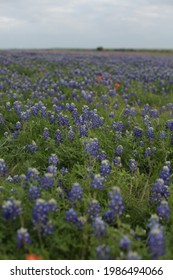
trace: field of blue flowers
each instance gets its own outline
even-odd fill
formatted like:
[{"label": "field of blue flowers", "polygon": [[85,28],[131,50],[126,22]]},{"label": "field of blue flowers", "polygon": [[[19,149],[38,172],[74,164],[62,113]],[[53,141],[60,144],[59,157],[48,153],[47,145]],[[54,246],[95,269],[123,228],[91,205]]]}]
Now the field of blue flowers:
[{"label": "field of blue flowers", "polygon": [[173,55],[135,54],[106,52],[20,51],[0,51],[0,259],[26,259],[28,255],[44,259],[60,259],[64,260],[87,259],[173,259],[173,185],[172,178],[173,162],[173,74]]}]

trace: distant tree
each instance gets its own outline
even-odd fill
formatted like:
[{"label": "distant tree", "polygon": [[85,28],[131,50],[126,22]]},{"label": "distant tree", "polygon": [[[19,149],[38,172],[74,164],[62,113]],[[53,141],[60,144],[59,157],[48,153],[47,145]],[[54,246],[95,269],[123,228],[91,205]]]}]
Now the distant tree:
[{"label": "distant tree", "polygon": [[105,49],[101,46],[100,46],[95,49],[98,51],[103,51]]}]

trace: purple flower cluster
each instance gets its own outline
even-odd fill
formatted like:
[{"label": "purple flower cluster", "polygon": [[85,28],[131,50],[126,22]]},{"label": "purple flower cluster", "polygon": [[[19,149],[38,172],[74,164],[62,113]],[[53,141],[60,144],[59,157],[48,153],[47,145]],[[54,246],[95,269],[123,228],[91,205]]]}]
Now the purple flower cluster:
[{"label": "purple flower cluster", "polygon": [[56,212],[57,210],[57,204],[55,200],[53,199],[48,200],[50,201],[46,201],[40,198],[36,200],[34,204],[32,217],[33,219],[33,224],[34,228],[38,230],[42,235],[50,234],[54,231],[54,227],[51,221],[50,219],[49,221],[49,214],[52,212]]},{"label": "purple flower cluster", "polygon": [[31,244],[31,240],[30,235],[28,232],[28,230],[24,228],[20,228],[17,232],[16,238],[17,242],[17,247],[19,247],[19,248],[23,246],[25,244]]},{"label": "purple flower cluster", "polygon": [[79,228],[77,229],[82,229],[86,222],[86,221],[85,217],[79,217],[75,210],[72,208],[70,208],[66,213],[65,220],[72,224],[76,225]]},{"label": "purple flower cluster", "polygon": [[89,155],[95,157],[96,159],[99,153],[99,143],[97,138],[93,138],[95,139],[89,139],[89,141],[84,143],[85,147],[85,153],[86,151]]},{"label": "purple flower cluster", "polygon": [[41,189],[43,189],[47,190],[51,189],[54,183],[54,177],[52,173],[45,173],[41,178],[39,182],[39,185]]},{"label": "purple flower cluster", "polygon": [[74,183],[72,186],[72,187],[69,193],[68,194],[68,199],[71,201],[76,202],[78,199],[79,201],[82,200],[83,193],[83,189],[80,185],[79,183]]},{"label": "purple flower cluster", "polygon": [[108,160],[102,160],[101,162],[100,169],[100,173],[103,177],[108,178],[108,175],[112,172],[110,164]]},{"label": "purple flower cluster", "polygon": [[124,210],[124,204],[123,199],[121,195],[120,190],[118,187],[114,187],[113,186],[112,191],[109,192],[109,198],[110,202],[109,203],[109,207],[114,214],[120,216],[121,216]]},{"label": "purple flower cluster", "polygon": [[28,144],[25,146],[31,154],[34,154],[37,150],[38,152],[38,147],[35,141],[33,140],[31,144]]},{"label": "purple flower cluster", "polygon": [[49,164],[52,165],[56,166],[56,165],[60,163],[60,162],[56,154],[51,154],[49,158]]},{"label": "purple flower cluster", "polygon": [[102,245],[97,246],[96,251],[96,255],[97,259],[102,260],[107,260],[111,259],[110,254],[110,248],[104,244],[100,244]]},{"label": "purple flower cluster", "polygon": [[0,161],[0,174],[1,176],[5,176],[7,173],[7,169],[6,164],[4,160],[4,159],[1,158]]},{"label": "purple flower cluster", "polygon": [[163,198],[167,200],[170,195],[169,187],[165,185],[163,179],[157,179],[155,183],[154,182],[153,187],[151,191],[150,201],[153,202],[157,203],[161,201],[162,197]]},{"label": "purple flower cluster", "polygon": [[163,227],[160,225],[157,219],[151,220],[150,221],[150,230],[148,234],[147,246],[149,247],[149,252],[151,255],[153,259],[157,259],[165,254],[165,235]]},{"label": "purple flower cluster", "polygon": [[91,180],[91,185],[93,189],[95,189],[102,190],[104,187],[104,183],[103,185],[104,181],[104,177],[103,177],[99,174],[95,174],[97,175],[94,175],[92,182]]},{"label": "purple flower cluster", "polygon": [[90,220],[93,220],[94,218],[99,216],[100,215],[101,207],[98,201],[96,200],[92,200],[90,203],[88,208],[86,212],[88,215]]},{"label": "purple flower cluster", "polygon": [[97,217],[93,220],[92,227],[93,225],[93,230],[96,237],[100,238],[105,236],[106,232],[106,224],[102,219],[101,217]]},{"label": "purple flower cluster", "polygon": [[7,220],[14,219],[12,220],[16,220],[17,218],[22,212],[21,202],[18,200],[11,198],[13,199],[10,199],[6,201],[2,204],[2,213],[3,217]]}]

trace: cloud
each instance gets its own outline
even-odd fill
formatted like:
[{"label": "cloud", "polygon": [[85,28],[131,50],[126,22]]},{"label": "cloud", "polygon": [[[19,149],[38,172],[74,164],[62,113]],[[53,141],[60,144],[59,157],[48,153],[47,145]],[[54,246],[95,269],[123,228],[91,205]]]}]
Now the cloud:
[{"label": "cloud", "polygon": [[172,14],[173,12],[173,0],[106,0],[22,0],[0,0],[0,36],[5,39],[0,41],[0,48],[11,45],[12,40],[10,39],[14,36],[13,43],[16,47],[21,41],[23,46],[30,47],[39,46],[39,42],[41,47],[94,47],[101,45],[108,47],[138,47],[144,45],[149,47],[154,45],[154,39],[158,33],[155,47],[158,45],[160,35],[160,46],[164,46],[161,37],[165,37],[165,44],[169,47],[173,46],[173,41],[169,27],[173,24]]}]

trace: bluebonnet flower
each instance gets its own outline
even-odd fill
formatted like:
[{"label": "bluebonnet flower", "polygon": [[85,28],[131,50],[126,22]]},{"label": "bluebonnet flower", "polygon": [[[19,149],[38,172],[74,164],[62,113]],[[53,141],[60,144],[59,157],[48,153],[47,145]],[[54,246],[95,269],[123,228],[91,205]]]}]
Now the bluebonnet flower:
[{"label": "bluebonnet flower", "polygon": [[134,159],[130,159],[129,162],[130,173],[131,171],[132,173],[137,171],[138,170],[136,160]]},{"label": "bluebonnet flower", "polygon": [[95,236],[99,238],[103,237],[104,235],[105,237],[106,231],[106,224],[102,219],[101,217],[96,217],[93,222],[92,224]]},{"label": "bluebonnet flower", "polygon": [[118,145],[115,150],[114,155],[117,156],[121,156],[123,153],[124,149],[122,145]]},{"label": "bluebonnet flower", "polygon": [[66,215],[65,220],[73,224],[77,225],[78,221],[78,215],[72,207],[71,209],[69,209],[66,213]]},{"label": "bluebonnet flower", "polygon": [[49,129],[45,127],[43,132],[43,136],[42,134],[44,140],[46,141],[49,137],[50,139],[50,134]]},{"label": "bluebonnet flower", "polygon": [[133,107],[131,107],[130,112],[131,117],[132,116],[136,116],[136,109]]},{"label": "bluebonnet flower", "polygon": [[98,156],[97,154],[97,159],[101,162],[103,160],[107,159],[107,155],[105,151],[99,151]]},{"label": "bluebonnet flower", "polygon": [[22,123],[18,121],[17,123],[16,121],[16,129],[22,129]]},{"label": "bluebonnet flower", "polygon": [[47,116],[47,110],[46,106],[42,106],[40,109],[40,113],[43,118],[46,118]]},{"label": "bluebonnet flower", "polygon": [[159,180],[158,178],[154,184],[153,185],[153,189],[152,187],[150,198],[150,202],[156,203],[160,202],[162,198],[165,198],[167,200],[170,195],[169,188],[164,184],[164,180],[159,178]]},{"label": "bluebonnet flower", "polygon": [[22,111],[20,114],[20,119],[23,121],[25,121],[29,120],[31,113],[31,111],[29,110],[25,111]]},{"label": "bluebonnet flower", "polygon": [[70,125],[69,130],[67,135],[70,140],[74,140],[75,138],[75,133],[72,126],[71,127]]},{"label": "bluebonnet flower", "polygon": [[151,253],[153,259],[157,259],[165,254],[165,236],[163,227],[161,227],[158,223],[157,227],[156,225],[150,229],[148,236],[147,246],[149,247],[149,253]]},{"label": "bluebonnet flower", "polygon": [[37,181],[39,178],[39,171],[35,168],[28,168],[26,175],[26,180],[29,181],[33,181],[31,180]]},{"label": "bluebonnet flower", "polygon": [[123,250],[128,251],[130,250],[131,244],[131,240],[126,236],[124,236],[120,239],[119,244],[120,246]]},{"label": "bluebonnet flower", "polygon": [[23,246],[25,244],[31,244],[31,239],[27,229],[24,228],[20,228],[17,232],[16,238],[17,242],[17,247],[19,247],[19,248]]},{"label": "bluebonnet flower", "polygon": [[102,245],[97,246],[96,251],[96,255],[97,259],[102,260],[109,260],[111,258],[110,255],[110,248],[104,244],[100,244]]},{"label": "bluebonnet flower", "polygon": [[82,113],[84,117],[85,115],[85,117],[88,121],[88,117],[90,116],[90,111],[88,106],[86,105],[85,104],[82,108]]},{"label": "bluebonnet flower", "polygon": [[72,186],[72,187],[69,193],[68,194],[68,199],[72,201],[81,200],[83,195],[83,188],[78,184],[80,183],[74,183]]},{"label": "bluebonnet flower", "polygon": [[50,124],[51,123],[55,123],[56,121],[55,115],[53,114],[52,113],[49,117]]},{"label": "bluebonnet flower", "polygon": [[15,101],[13,105],[14,105],[14,109],[17,114],[20,114],[22,110],[22,106],[23,106],[21,101]]},{"label": "bluebonnet flower", "polygon": [[103,219],[109,224],[113,224],[115,220],[115,214],[114,210],[106,210],[103,216]]},{"label": "bluebonnet flower", "polygon": [[31,113],[34,117],[35,116],[38,114],[39,110],[39,106],[36,104],[32,106],[31,106],[30,110],[31,108]]},{"label": "bluebonnet flower", "polygon": [[71,109],[73,108],[69,109],[73,111],[71,111],[72,117],[72,119],[75,121],[77,121],[79,115],[78,110],[77,108]]},{"label": "bluebonnet flower", "polygon": [[140,147],[144,146],[144,142],[142,141],[140,141],[139,144],[139,146],[142,146]]},{"label": "bluebonnet flower", "polygon": [[12,137],[15,138],[19,136],[19,132],[20,131],[16,130],[12,133]]},{"label": "bluebonnet flower", "polygon": [[47,173],[51,173],[55,175],[57,174],[57,167],[54,165],[49,165],[46,170]]},{"label": "bluebonnet flower", "polygon": [[124,123],[121,121],[115,122],[115,121],[111,124],[113,125],[113,129],[116,131],[123,132],[125,129]]},{"label": "bluebonnet flower", "polygon": [[167,106],[168,111],[169,110],[173,110],[173,104],[172,103],[168,103]]},{"label": "bluebonnet flower", "polygon": [[19,182],[20,182],[20,177],[17,173],[17,175],[14,175],[13,178],[13,183],[15,184]]},{"label": "bluebonnet flower", "polygon": [[150,218],[149,217],[149,221],[148,224],[147,224],[150,229],[158,226],[159,224],[159,218],[157,214],[152,214]]},{"label": "bluebonnet flower", "polygon": [[61,126],[70,126],[70,124],[69,119],[67,115],[63,115],[62,113],[59,113],[58,118],[58,125]]},{"label": "bluebonnet flower", "polygon": [[38,147],[35,141],[33,140],[31,144],[27,144],[26,147],[31,154],[34,154],[37,150],[38,152]]},{"label": "bluebonnet flower", "polygon": [[92,185],[93,189],[97,189],[102,190],[104,187],[104,183],[103,185],[104,180],[104,176],[103,178],[100,174],[96,174],[91,182],[91,187]]},{"label": "bluebonnet flower", "polygon": [[116,215],[121,216],[124,210],[124,204],[123,199],[121,195],[120,190],[118,187],[114,187],[113,186],[112,191],[109,192],[109,197],[110,201],[109,203],[109,207]]},{"label": "bluebonnet flower", "polygon": [[0,158],[0,174],[1,176],[5,176],[7,173],[7,169],[6,164],[4,160],[5,159]]},{"label": "bluebonnet flower", "polygon": [[58,209],[56,200],[52,198],[53,199],[51,199],[46,203],[48,203],[48,207],[50,211],[54,212],[58,211],[56,210]]},{"label": "bluebonnet flower", "polygon": [[166,122],[166,128],[170,130],[171,131],[173,131],[173,119],[169,120]]},{"label": "bluebonnet flower", "polygon": [[148,103],[144,105],[144,109],[146,114],[148,114],[150,111],[150,105]]},{"label": "bluebonnet flower", "polygon": [[165,140],[167,136],[165,131],[163,130],[159,132],[159,137],[161,140]]},{"label": "bluebonnet flower", "polygon": [[55,142],[57,144],[61,144],[59,143],[63,142],[63,137],[61,132],[58,128],[54,134],[55,138],[54,136]]},{"label": "bluebonnet flower", "polygon": [[102,126],[104,122],[104,118],[99,116],[98,115],[97,113],[93,112],[91,112],[91,127],[94,128],[98,128]]},{"label": "bluebonnet flower", "polygon": [[154,128],[150,126],[149,128],[148,126],[147,135],[146,133],[147,138],[154,139],[155,135],[154,137]]},{"label": "bluebonnet flower", "polygon": [[99,152],[99,143],[97,138],[93,138],[95,139],[89,139],[89,142],[86,142],[84,143],[85,147],[85,151],[90,155],[96,158],[98,156]]},{"label": "bluebonnet flower", "polygon": [[145,149],[144,156],[147,157],[148,157],[152,155],[152,152],[150,147],[148,147]]},{"label": "bluebonnet flower", "polygon": [[141,256],[139,255],[138,254],[138,253],[133,251],[129,251],[127,255],[127,260],[141,260]]},{"label": "bluebonnet flower", "polygon": [[145,126],[149,128],[149,127],[153,127],[152,126],[150,119],[148,115],[145,115],[144,120],[144,122]]},{"label": "bluebonnet flower", "polygon": [[47,234],[51,234],[53,232],[54,228],[51,221],[48,216],[50,212],[55,212],[57,208],[56,203],[56,202],[53,198],[53,201],[49,200],[47,203],[45,200],[39,198],[39,199],[36,200],[33,209],[33,215],[32,213],[33,223],[34,227],[38,229],[43,235]]},{"label": "bluebonnet flower", "polygon": [[78,218],[77,225],[78,229],[82,229],[82,228],[86,223],[87,222],[86,217],[81,216],[79,217]]},{"label": "bluebonnet flower", "polygon": [[61,167],[60,172],[63,176],[67,174],[68,173],[68,169],[66,167],[62,166],[62,169]]},{"label": "bluebonnet flower", "polygon": [[136,126],[135,125],[132,135],[137,138],[141,138],[143,133],[143,130],[140,128]]},{"label": "bluebonnet flower", "polygon": [[121,157],[117,156],[115,158],[114,156],[113,162],[115,166],[121,167],[122,166]]},{"label": "bluebonnet flower", "polygon": [[109,115],[110,118],[114,118],[114,112],[111,112]]},{"label": "bluebonnet flower", "polygon": [[129,105],[126,105],[126,107],[124,111],[124,115],[127,116],[129,116],[131,111],[131,109]]},{"label": "bluebonnet flower", "polygon": [[52,234],[55,229],[55,226],[53,225],[51,220],[48,220],[48,221],[44,226],[42,230],[43,230],[43,235],[48,235]]},{"label": "bluebonnet flower", "polygon": [[102,160],[100,167],[100,172],[103,177],[107,178],[109,176],[107,175],[111,173],[111,168],[110,164],[108,160]]},{"label": "bluebonnet flower", "polygon": [[9,111],[11,110],[11,103],[10,102],[6,102],[5,108]]},{"label": "bluebonnet flower", "polygon": [[29,196],[31,199],[35,199],[39,198],[41,194],[40,189],[36,186],[32,185],[32,187],[31,185],[28,191],[29,195]]},{"label": "bluebonnet flower", "polygon": [[16,220],[16,218],[20,215],[22,211],[21,202],[18,200],[12,199],[10,199],[8,200],[4,202],[3,201],[2,209],[2,213],[3,217],[7,220],[14,219],[12,220]]},{"label": "bluebonnet flower", "polygon": [[79,229],[80,229],[85,225],[86,221],[85,217],[79,217],[75,210],[73,208],[69,209],[66,213],[66,215],[65,220],[72,224],[76,225],[78,228]]},{"label": "bluebonnet flower", "polygon": [[92,200],[90,203],[88,208],[87,211],[86,211],[90,219],[92,220],[96,217],[100,215],[101,207],[98,201],[96,200]]},{"label": "bluebonnet flower", "polygon": [[163,200],[162,200],[159,206],[157,206],[157,212],[158,216],[164,220],[169,220],[170,214],[170,209],[167,201]]},{"label": "bluebonnet flower", "polygon": [[85,124],[83,125],[79,125],[79,126],[80,137],[84,137],[82,136],[87,137],[88,137],[88,128]]},{"label": "bluebonnet flower", "polygon": [[170,178],[171,174],[170,170],[170,166],[164,165],[161,171],[160,172],[160,176],[159,177],[164,180],[164,184],[166,185],[170,185]]},{"label": "bluebonnet flower", "polygon": [[52,165],[56,166],[56,165],[60,163],[60,162],[56,154],[51,154],[49,158],[49,164]]},{"label": "bluebonnet flower", "polygon": [[39,185],[41,189],[45,189],[46,190],[51,189],[54,183],[54,177],[52,173],[45,173],[41,178],[39,182]]},{"label": "bluebonnet flower", "polygon": [[36,226],[39,223],[44,225],[48,220],[48,214],[49,210],[48,203],[44,200],[40,198],[36,200],[33,208],[33,215],[32,215],[34,223]]},{"label": "bluebonnet flower", "polygon": [[151,117],[156,118],[160,117],[159,116],[159,113],[157,109],[151,109],[149,113]]}]

